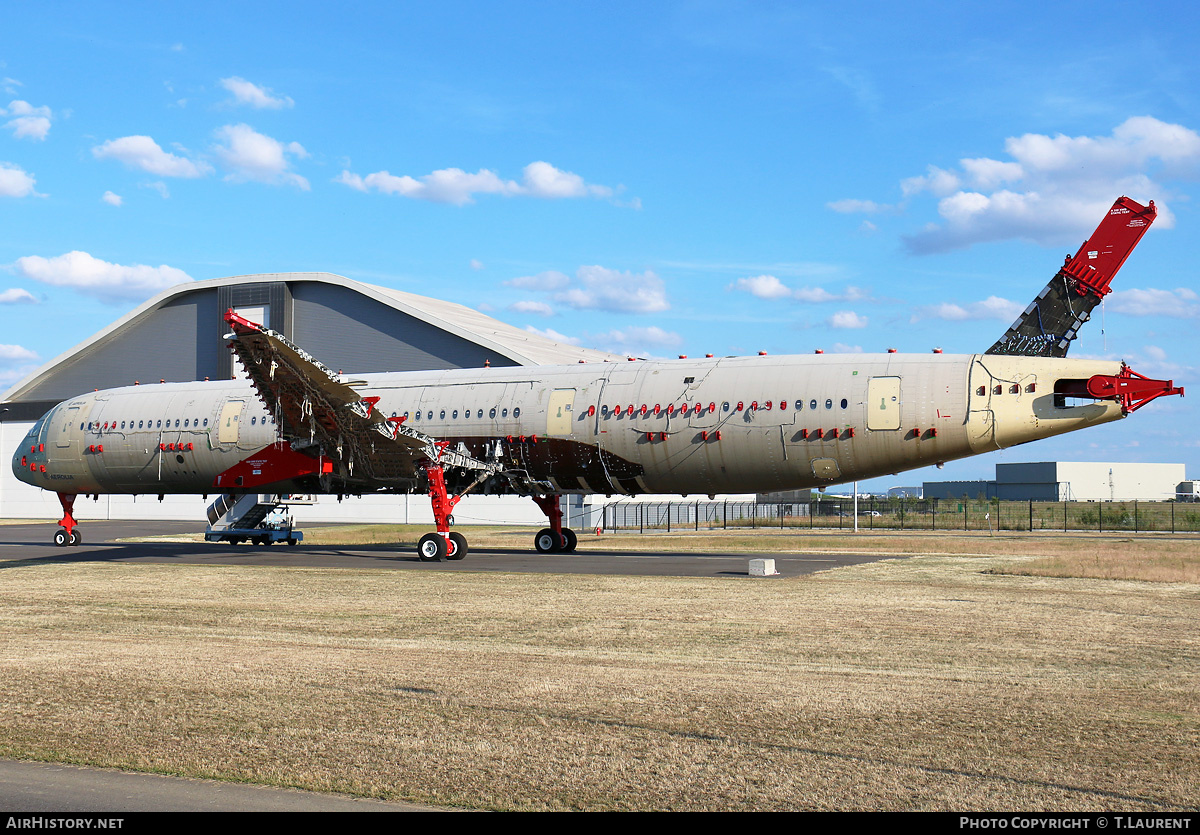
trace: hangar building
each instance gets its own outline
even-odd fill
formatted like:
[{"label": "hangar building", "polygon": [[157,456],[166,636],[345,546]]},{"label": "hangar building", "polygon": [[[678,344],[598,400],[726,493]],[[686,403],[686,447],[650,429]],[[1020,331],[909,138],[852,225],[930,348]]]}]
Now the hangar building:
[{"label": "hangar building", "polygon": [[1001,500],[1066,501],[1116,501],[1139,500],[1162,501],[1175,499],[1179,488],[1185,477],[1185,466],[1181,464],[1161,464],[1082,462],[1028,462],[996,465],[996,479],[989,481],[925,482],[923,494],[925,499],[996,498]]},{"label": "hangar building", "polygon": [[[22,379],[0,398],[0,448],[10,455],[38,417],[63,400],[88,391],[129,385],[231,378],[235,367],[223,337],[228,329],[221,316],[228,308],[279,332],[331,368],[353,373],[553,364],[623,360],[619,355],[558,343],[501,322],[465,306],[359,282],[326,272],[248,275],[200,281],[170,288]],[[292,507],[298,521],[361,519],[421,523],[433,521],[427,497],[417,496],[368,496],[339,503],[331,496]],[[204,519],[206,503],[199,496],[137,496],[101,496],[96,504],[81,501],[77,506],[80,519]],[[0,474],[0,518],[58,518],[62,513],[55,495],[20,483],[6,466]],[[471,497],[460,503],[455,515],[462,521],[542,522],[545,517],[532,501],[515,497]]]}]

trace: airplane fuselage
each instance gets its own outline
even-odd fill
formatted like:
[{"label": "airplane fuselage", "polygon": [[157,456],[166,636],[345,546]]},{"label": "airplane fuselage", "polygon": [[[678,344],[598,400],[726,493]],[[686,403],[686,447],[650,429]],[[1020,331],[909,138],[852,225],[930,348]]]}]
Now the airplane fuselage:
[{"label": "airplane fuselage", "polygon": [[[1125,415],[1118,402],[1086,400],[1076,405],[1055,391],[1060,382],[1120,373],[1121,362],[986,355],[843,354],[655,361],[349,375],[363,396],[379,397],[377,408],[425,434],[463,446],[476,457],[497,462],[561,493],[698,494],[761,492],[822,486],[883,475],[964,457],[1119,419]],[[214,487],[215,477],[277,439],[276,425],[247,380],[133,386],[84,394],[60,403],[36,424],[12,459],[15,474],[25,482],[60,493],[231,493],[229,486]],[[323,482],[289,485],[302,491],[357,492],[363,486],[328,477]]]}]

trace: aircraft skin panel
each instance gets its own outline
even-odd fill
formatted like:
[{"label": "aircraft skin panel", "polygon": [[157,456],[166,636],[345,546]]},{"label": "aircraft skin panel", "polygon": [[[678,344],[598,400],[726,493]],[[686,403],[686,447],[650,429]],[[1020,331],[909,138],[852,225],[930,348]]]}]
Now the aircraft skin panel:
[{"label": "aircraft skin panel", "polygon": [[[465,448],[470,454],[574,492],[696,494],[796,489],[867,478],[963,457],[1122,418],[1122,408],[1113,401],[1061,406],[1054,390],[1057,379],[1118,374],[1120,362],[977,355],[890,355],[756,357],[539,367],[481,369],[344,376],[362,396],[378,397],[377,411],[385,416],[406,416],[405,425]],[[77,450],[103,445],[103,452],[75,455],[53,443],[35,458],[48,472],[31,472],[14,456],[14,472],[24,481],[63,492],[212,493],[215,477],[276,439],[278,427],[246,381],[135,386],[76,398],[51,410],[45,437],[67,437]],[[897,379],[903,398],[899,429],[872,429],[868,421],[872,379]],[[325,481],[296,483],[297,492],[368,492],[378,489],[421,489],[420,479],[376,483],[339,471]],[[225,404],[242,399],[237,443],[220,443]],[[546,434],[561,398],[572,391],[570,416],[561,435]],[[486,488],[501,491],[515,489],[496,478]],[[87,408],[88,419],[66,418]],[[80,458],[89,464],[84,472],[77,472]]]}]

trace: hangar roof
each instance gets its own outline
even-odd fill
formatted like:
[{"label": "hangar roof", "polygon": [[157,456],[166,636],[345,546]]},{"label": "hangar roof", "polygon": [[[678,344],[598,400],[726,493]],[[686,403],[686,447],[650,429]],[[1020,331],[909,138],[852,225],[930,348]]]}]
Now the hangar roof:
[{"label": "hangar roof", "polygon": [[192,282],[169,288],[19,381],[0,398],[0,421],[34,419],[55,403],[82,392],[162,379],[170,381],[229,378],[232,367],[222,337],[227,329],[221,317],[227,307],[260,306],[268,310],[269,324],[329,366],[355,372],[422,370],[434,368],[562,364],[624,360],[618,355],[560,343],[499,321],[463,305],[372,285],[321,271],[246,275]]}]

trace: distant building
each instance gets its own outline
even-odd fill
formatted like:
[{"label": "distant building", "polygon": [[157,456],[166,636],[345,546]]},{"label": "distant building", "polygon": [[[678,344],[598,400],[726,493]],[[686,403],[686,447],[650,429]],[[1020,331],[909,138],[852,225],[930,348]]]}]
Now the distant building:
[{"label": "distant building", "polygon": [[1028,462],[996,465],[996,479],[991,481],[924,482],[924,497],[941,499],[980,498],[1007,500],[1070,501],[1173,500],[1183,487],[1185,468],[1183,464],[1102,463],[1098,462]]}]

